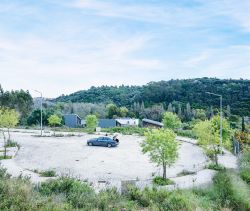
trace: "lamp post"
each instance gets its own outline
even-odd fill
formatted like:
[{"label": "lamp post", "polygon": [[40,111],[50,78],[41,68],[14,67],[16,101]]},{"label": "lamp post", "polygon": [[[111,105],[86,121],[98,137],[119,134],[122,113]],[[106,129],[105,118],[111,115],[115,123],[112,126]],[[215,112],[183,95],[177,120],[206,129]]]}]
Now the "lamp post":
[{"label": "lamp post", "polygon": [[35,90],[33,90],[41,95],[40,107],[41,113],[40,117],[41,115],[40,123],[41,131],[41,135],[42,137],[42,132],[43,128],[42,119],[43,118],[42,115],[42,92]]},{"label": "lamp post", "polygon": [[217,94],[209,92],[206,92],[207,94],[212,95],[219,97],[220,97],[220,152],[222,152],[222,117],[223,119],[222,114],[222,95]]}]

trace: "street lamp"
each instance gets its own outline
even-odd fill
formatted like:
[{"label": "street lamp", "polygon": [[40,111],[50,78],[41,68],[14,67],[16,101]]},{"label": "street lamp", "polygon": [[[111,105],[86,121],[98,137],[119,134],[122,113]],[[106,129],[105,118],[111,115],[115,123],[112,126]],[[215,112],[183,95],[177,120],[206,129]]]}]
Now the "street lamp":
[{"label": "street lamp", "polygon": [[40,125],[41,129],[41,137],[42,135],[43,126],[42,121],[42,92],[35,90],[33,90],[41,95],[40,107],[41,113]]},{"label": "street lamp", "polygon": [[223,119],[222,114],[222,95],[217,94],[209,92],[206,92],[207,94],[212,95],[219,97],[220,97],[220,152],[222,152],[222,117]]}]

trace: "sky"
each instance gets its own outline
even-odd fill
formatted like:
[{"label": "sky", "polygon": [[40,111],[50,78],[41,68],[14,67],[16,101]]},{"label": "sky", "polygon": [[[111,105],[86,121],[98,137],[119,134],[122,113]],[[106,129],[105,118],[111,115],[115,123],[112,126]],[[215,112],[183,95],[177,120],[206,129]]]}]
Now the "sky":
[{"label": "sky", "polygon": [[76,91],[87,89],[92,86],[111,85],[141,85],[154,81],[203,77],[232,78],[237,79],[242,78],[250,80],[250,0],[244,0],[148,0],[67,0],[0,0],[0,83],[4,90],[21,89],[28,90],[35,98],[38,94],[32,90],[40,90],[45,97],[56,97],[62,94],[69,94]]}]

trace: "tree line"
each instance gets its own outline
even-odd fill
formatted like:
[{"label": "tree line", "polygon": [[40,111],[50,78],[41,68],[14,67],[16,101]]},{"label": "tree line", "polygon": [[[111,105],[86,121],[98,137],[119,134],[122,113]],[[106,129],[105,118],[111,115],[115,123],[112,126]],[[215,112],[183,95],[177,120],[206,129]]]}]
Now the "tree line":
[{"label": "tree line", "polygon": [[184,107],[188,102],[194,109],[206,109],[211,107],[219,109],[219,98],[207,95],[206,92],[211,92],[223,95],[223,105],[225,110],[228,104],[229,105],[232,113],[241,116],[250,116],[250,80],[244,80],[242,79],[238,80],[228,79],[206,78],[198,78],[196,79],[174,80],[154,82],[151,82],[143,86],[109,86],[91,87],[90,89],[76,92],[69,95],[63,95],[53,100],[53,102],[92,103],[105,103],[103,104],[113,103],[120,107],[123,106],[130,108],[135,103],[143,103],[146,108],[151,107],[154,105],[161,105],[166,109],[171,102],[179,102],[181,107]]}]

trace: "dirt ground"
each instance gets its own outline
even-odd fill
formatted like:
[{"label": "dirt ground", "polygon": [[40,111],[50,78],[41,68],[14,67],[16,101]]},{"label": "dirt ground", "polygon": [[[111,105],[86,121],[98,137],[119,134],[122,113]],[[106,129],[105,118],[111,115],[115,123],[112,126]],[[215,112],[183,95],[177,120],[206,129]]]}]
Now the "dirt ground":
[{"label": "dirt ground", "polygon": [[[36,169],[40,171],[50,169],[54,169],[58,175],[65,174],[95,183],[107,182],[115,186],[123,180],[137,180],[144,181],[151,180],[153,176],[161,174],[161,168],[152,163],[147,155],[141,153],[140,143],[144,138],[133,135],[119,135],[120,143],[118,147],[112,148],[87,146],[86,141],[91,138],[102,135],[77,134],[76,132],[75,136],[67,137],[36,137],[33,135],[38,135],[40,131],[22,130],[18,132],[12,132],[12,138],[22,146],[14,159],[1,161],[2,165],[7,168],[9,172],[14,176],[23,175],[30,176],[33,182],[39,182],[45,180],[33,172]],[[176,175],[184,170],[197,171],[203,169],[206,164],[207,159],[201,148],[191,143],[183,142],[179,142],[179,157],[175,165],[167,170],[167,177],[176,177]]]}]

